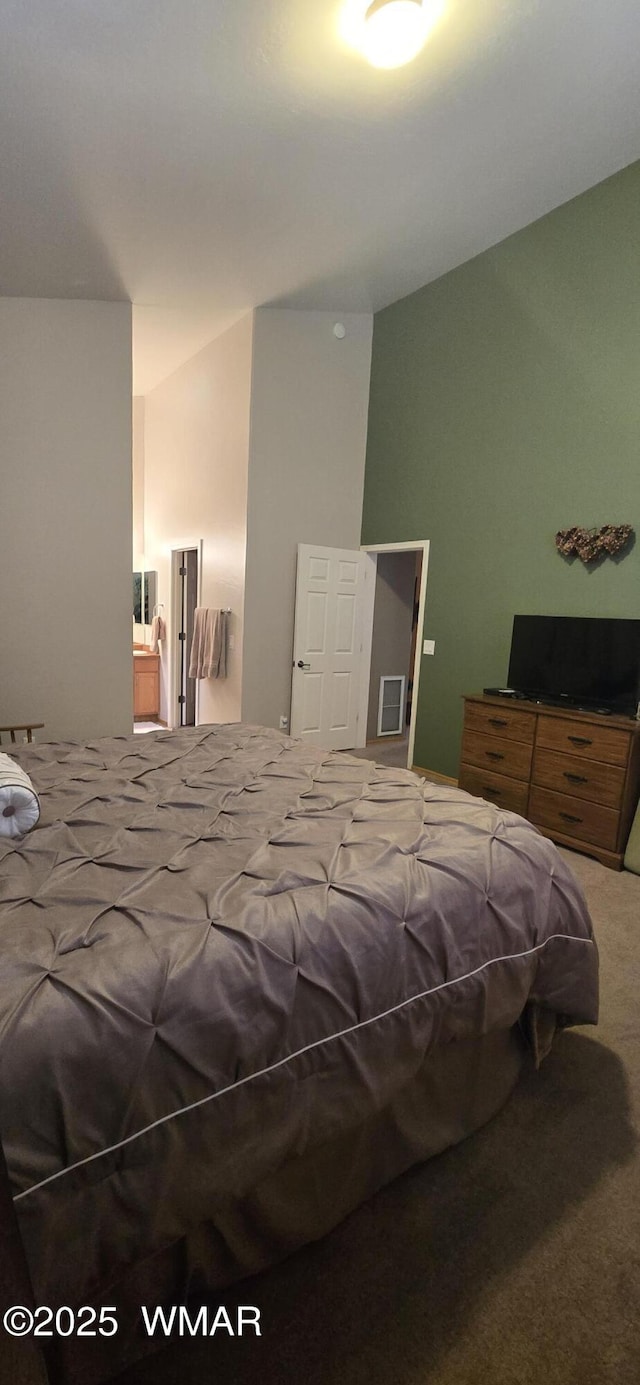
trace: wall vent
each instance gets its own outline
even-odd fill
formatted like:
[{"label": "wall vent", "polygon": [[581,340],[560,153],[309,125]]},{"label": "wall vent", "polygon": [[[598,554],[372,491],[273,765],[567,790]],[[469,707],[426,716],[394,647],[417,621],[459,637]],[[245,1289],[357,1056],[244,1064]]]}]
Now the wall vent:
[{"label": "wall vent", "polygon": [[406,676],[384,675],[380,677],[377,736],[402,734],[404,727],[405,694]]}]

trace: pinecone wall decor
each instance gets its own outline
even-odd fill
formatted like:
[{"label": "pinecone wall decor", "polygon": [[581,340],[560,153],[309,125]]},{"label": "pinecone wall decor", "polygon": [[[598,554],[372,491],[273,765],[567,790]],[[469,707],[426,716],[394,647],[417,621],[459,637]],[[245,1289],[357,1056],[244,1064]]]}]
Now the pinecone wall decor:
[{"label": "pinecone wall decor", "polygon": [[587,529],[575,526],[558,532],[555,540],[557,549],[564,556],[569,557],[578,556],[586,565],[606,556],[613,556],[623,550],[634,535],[633,527],[627,524],[617,525],[606,524],[599,528]]}]

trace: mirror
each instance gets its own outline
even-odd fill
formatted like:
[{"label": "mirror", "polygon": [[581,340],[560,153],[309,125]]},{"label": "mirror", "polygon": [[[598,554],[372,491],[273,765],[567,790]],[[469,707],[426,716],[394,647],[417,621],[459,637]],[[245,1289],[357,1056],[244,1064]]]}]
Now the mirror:
[{"label": "mirror", "polygon": [[[152,621],[154,608],[157,602],[157,572],[153,571],[133,572],[133,620],[135,624],[149,625]],[[143,603],[143,590],[144,592],[144,606]]]}]

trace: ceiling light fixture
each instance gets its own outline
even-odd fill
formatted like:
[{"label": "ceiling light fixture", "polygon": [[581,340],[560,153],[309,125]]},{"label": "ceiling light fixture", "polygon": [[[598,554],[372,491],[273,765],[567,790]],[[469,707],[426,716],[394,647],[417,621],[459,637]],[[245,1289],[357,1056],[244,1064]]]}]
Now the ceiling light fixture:
[{"label": "ceiling light fixture", "polygon": [[423,46],[430,27],[427,13],[421,0],[372,0],[365,10],[361,44],[364,55],[372,65],[382,68],[393,68],[401,66],[415,58]]}]

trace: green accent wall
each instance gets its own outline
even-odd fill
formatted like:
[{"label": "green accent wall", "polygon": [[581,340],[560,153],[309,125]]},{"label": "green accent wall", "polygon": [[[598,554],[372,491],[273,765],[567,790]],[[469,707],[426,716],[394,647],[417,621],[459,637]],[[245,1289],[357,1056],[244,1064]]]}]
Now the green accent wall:
[{"label": "green accent wall", "polygon": [[[431,539],[424,636],[436,640],[436,655],[423,657],[414,763],[457,776],[462,718],[461,694],[506,682],[512,621],[514,613],[640,616],[640,161],[375,317],[362,538],[363,544]],[[638,533],[633,549],[590,570],[578,559],[564,560],[555,549],[555,531],[575,525],[597,527],[605,523],[631,523]]]}]

